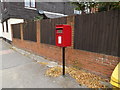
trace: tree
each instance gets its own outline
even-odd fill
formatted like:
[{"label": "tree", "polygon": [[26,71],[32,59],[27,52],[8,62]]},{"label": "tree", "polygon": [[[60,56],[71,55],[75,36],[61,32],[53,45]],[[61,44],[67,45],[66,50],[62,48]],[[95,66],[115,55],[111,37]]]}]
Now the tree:
[{"label": "tree", "polygon": [[72,4],[76,7],[75,10],[78,10],[82,12],[82,14],[86,13],[86,9],[87,11],[89,8],[90,12],[89,10],[90,13],[92,8],[95,8],[96,5],[97,7],[97,3],[95,1],[93,2],[88,2],[86,1],[82,2],[78,1],[80,2],[72,2]]},{"label": "tree", "polygon": [[82,2],[73,2],[71,3],[77,7],[74,9],[81,11],[82,13],[83,14],[84,14],[86,9],[89,9],[91,13],[91,9],[95,8],[93,9],[98,8],[99,13],[100,12],[103,11],[107,11],[116,9],[120,9],[120,2],[98,2],[94,0],[94,2],[86,2],[88,1]]},{"label": "tree", "polygon": [[76,6],[75,10],[78,10],[83,12],[81,13],[85,13],[84,10],[85,10],[85,6],[84,2],[79,2],[81,3],[77,2],[72,2],[72,4]]},{"label": "tree", "polygon": [[98,3],[99,5],[98,6],[98,10],[99,12],[104,11],[108,11],[118,9],[120,9],[120,2],[102,2]]}]

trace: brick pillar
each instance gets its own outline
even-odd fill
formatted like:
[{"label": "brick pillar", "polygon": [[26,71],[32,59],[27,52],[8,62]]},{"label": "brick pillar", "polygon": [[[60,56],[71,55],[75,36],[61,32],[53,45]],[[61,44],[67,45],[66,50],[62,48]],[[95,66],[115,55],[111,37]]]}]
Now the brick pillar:
[{"label": "brick pillar", "polygon": [[72,53],[72,49],[74,48],[74,20],[75,16],[68,16],[67,19],[67,24],[72,26],[72,43],[71,47],[67,47],[66,50],[65,54],[66,58],[66,65],[69,66],[70,62],[69,64],[70,60],[69,58],[73,56],[70,55],[73,55],[69,53]]},{"label": "brick pillar", "polygon": [[21,22],[20,27],[21,37],[21,41],[23,41],[23,24]]},{"label": "brick pillar", "polygon": [[40,41],[40,21],[36,21],[36,27],[37,33],[36,31],[37,37],[37,42],[39,45]]},{"label": "brick pillar", "polygon": [[75,16],[68,16],[67,19],[67,24],[72,26],[72,44],[71,48],[74,48],[74,22]]}]

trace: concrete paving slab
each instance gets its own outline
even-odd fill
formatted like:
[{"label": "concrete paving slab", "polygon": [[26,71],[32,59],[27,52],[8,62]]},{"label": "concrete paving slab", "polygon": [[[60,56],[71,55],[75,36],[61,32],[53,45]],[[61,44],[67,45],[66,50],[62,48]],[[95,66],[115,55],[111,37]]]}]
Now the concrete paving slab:
[{"label": "concrete paving slab", "polygon": [[[1,57],[2,55],[2,59],[0,61],[2,61],[2,67],[0,71],[0,81],[2,76],[2,88],[85,88],[80,86],[79,85],[74,79],[69,76],[63,77],[62,76],[54,78],[55,77],[49,77],[45,76],[45,73],[48,68],[49,67],[39,64],[37,63],[39,62],[35,62],[34,58],[36,57],[35,55],[33,59],[26,57],[26,56],[19,53],[13,50],[13,52],[0,55]],[[2,45],[3,47],[2,46],[2,51],[4,50],[8,50],[12,47],[10,45],[3,41]],[[42,59],[40,60],[38,61],[44,61],[44,58],[40,58],[37,57],[38,59]],[[1,47],[1,43],[0,45]],[[48,61],[47,59],[46,61]]]},{"label": "concrete paving slab", "polygon": [[[2,89],[2,72],[0,70],[0,89]],[[0,68],[2,68],[2,55],[0,55]],[[2,51],[2,39],[0,39],[0,51]]]},{"label": "concrete paving slab", "polygon": [[64,78],[64,77],[61,76],[56,78],[50,77],[45,76],[45,72],[47,69],[48,68],[37,63],[34,62],[32,63],[27,64],[12,68],[3,70],[2,72],[3,74],[3,88],[16,88],[14,87],[21,88],[80,88],[80,86],[73,80],[68,76]]},{"label": "concrete paving slab", "polygon": [[5,40],[0,39],[0,50],[5,50],[11,48],[11,45],[4,41]]},{"label": "concrete paving slab", "polygon": [[34,61],[32,60],[27,57],[23,56],[20,54],[14,51],[11,53],[7,54],[3,54],[2,57],[2,69],[5,69],[13,67],[27,63]]}]

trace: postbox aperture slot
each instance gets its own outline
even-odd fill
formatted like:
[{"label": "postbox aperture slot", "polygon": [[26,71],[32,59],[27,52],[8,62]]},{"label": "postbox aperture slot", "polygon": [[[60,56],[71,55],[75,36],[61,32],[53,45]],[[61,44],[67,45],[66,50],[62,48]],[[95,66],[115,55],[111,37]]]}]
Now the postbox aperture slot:
[{"label": "postbox aperture slot", "polygon": [[56,30],[63,30],[63,28],[56,28]]},{"label": "postbox aperture slot", "polygon": [[57,33],[63,33],[63,30],[57,30]]}]

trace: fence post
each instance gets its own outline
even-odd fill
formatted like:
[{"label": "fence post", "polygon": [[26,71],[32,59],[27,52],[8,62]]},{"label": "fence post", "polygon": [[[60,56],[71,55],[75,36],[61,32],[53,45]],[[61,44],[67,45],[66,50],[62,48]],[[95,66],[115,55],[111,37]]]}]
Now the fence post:
[{"label": "fence post", "polygon": [[68,16],[67,19],[67,24],[70,25],[71,25],[72,29],[72,44],[70,48],[74,48],[74,27],[75,21],[74,23],[75,17],[76,16]]},{"label": "fence post", "polygon": [[23,41],[23,24],[21,22],[20,27],[21,37],[21,41]]},{"label": "fence post", "polygon": [[40,43],[40,21],[36,21],[36,32],[37,36],[36,34],[37,38],[37,43]]}]

